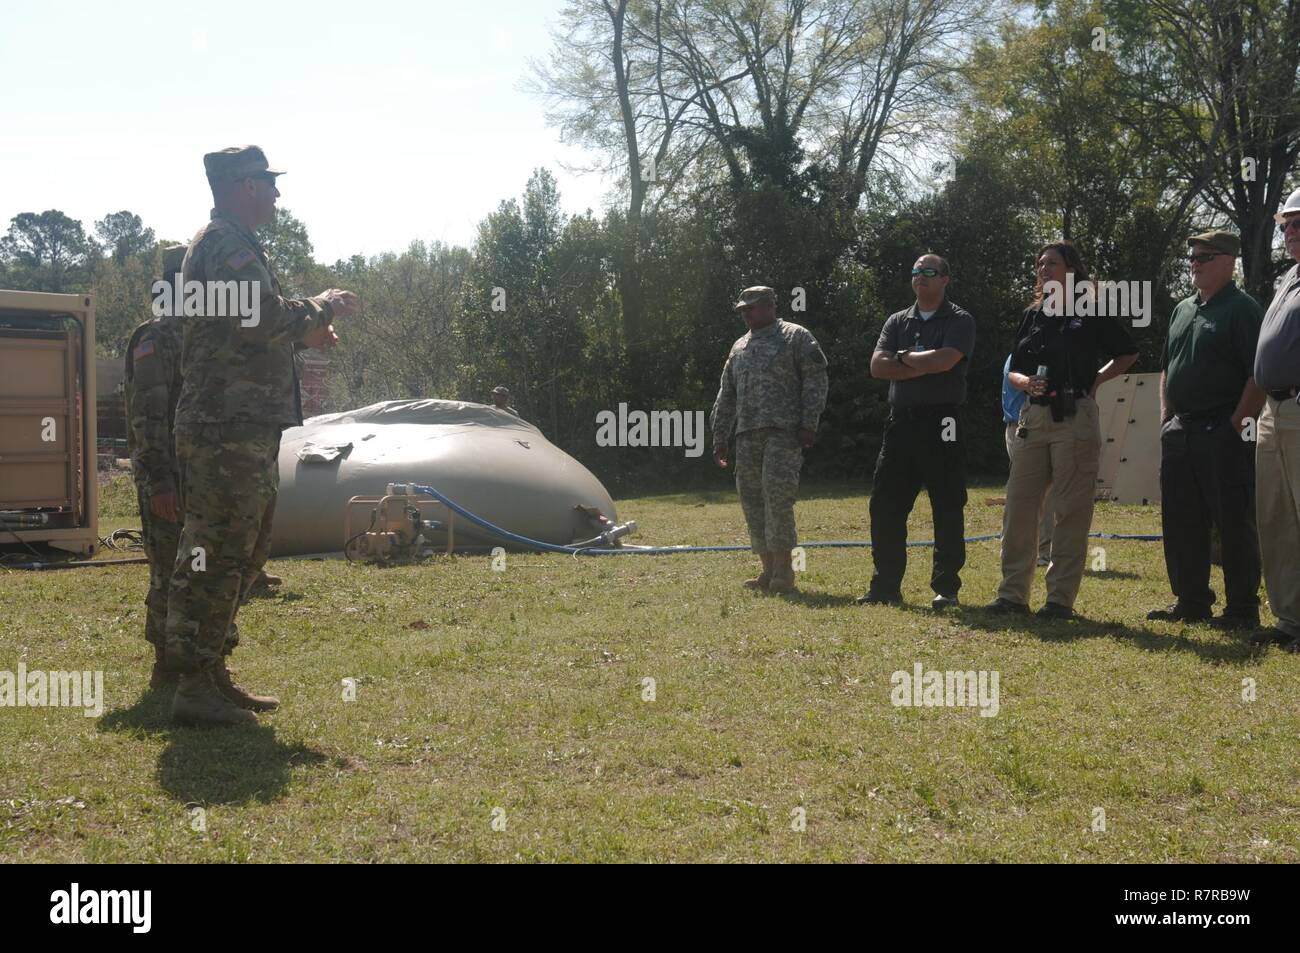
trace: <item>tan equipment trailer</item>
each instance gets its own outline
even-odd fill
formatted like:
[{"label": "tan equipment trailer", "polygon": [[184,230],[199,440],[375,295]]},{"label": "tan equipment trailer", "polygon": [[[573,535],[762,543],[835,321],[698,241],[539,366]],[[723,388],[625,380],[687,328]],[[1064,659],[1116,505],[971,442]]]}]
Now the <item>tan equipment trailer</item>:
[{"label": "tan equipment trailer", "polygon": [[91,295],[0,291],[0,546],[40,543],[90,556],[98,544],[98,506],[94,303]]}]

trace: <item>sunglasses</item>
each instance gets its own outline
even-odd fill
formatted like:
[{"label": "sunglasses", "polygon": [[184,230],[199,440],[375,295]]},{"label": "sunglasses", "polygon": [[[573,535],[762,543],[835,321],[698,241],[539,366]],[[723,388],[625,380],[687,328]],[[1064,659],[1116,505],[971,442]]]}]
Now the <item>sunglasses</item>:
[{"label": "sunglasses", "polygon": [[1200,253],[1190,254],[1186,256],[1188,262],[1206,263],[1223,254],[1223,253],[1204,252],[1206,253]]},{"label": "sunglasses", "polygon": [[928,278],[932,278],[941,275],[938,269],[930,267],[924,268],[916,268],[914,267],[911,272],[912,276],[922,275]]},{"label": "sunglasses", "polygon": [[1300,215],[1287,218],[1284,222],[1278,225],[1278,231],[1283,234],[1294,228],[1300,229]]}]

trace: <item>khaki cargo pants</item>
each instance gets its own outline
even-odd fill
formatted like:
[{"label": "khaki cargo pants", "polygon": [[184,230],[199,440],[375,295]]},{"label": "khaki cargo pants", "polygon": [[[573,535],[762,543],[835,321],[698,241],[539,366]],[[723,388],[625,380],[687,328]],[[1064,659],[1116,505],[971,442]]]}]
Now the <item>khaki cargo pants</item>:
[{"label": "khaki cargo pants", "polygon": [[1072,608],[1086,567],[1088,535],[1092,520],[1101,447],[1098,407],[1094,399],[1078,398],[1074,415],[1058,422],[1052,420],[1050,407],[1026,402],[1019,421],[1028,431],[1026,438],[1013,438],[1010,475],[1006,493],[1002,548],[1002,577],[997,596],[1021,604],[1028,604],[1039,544],[1039,516],[1050,483],[1056,500],[1051,542],[1051,562],[1046,572],[1047,601]]},{"label": "khaki cargo pants", "polygon": [[1256,499],[1258,531],[1261,545],[1264,579],[1270,607],[1277,620],[1277,628],[1294,637],[1300,637],[1300,408],[1294,398],[1282,401],[1269,397],[1258,421],[1256,457]]}]

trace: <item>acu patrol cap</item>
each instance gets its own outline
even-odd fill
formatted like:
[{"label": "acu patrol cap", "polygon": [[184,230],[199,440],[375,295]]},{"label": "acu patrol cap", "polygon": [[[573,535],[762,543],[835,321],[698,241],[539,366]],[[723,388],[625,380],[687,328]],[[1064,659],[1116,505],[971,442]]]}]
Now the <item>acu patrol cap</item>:
[{"label": "acu patrol cap", "polygon": [[1227,231],[1219,230],[1214,230],[1190,236],[1187,241],[1187,245],[1201,244],[1216,252],[1237,257],[1240,252],[1240,240],[1237,235]]},{"label": "acu patrol cap", "polygon": [[763,301],[769,301],[775,305],[776,295],[773,288],[765,286],[755,286],[743,290],[738,301],[733,305],[733,309],[738,311]]},{"label": "acu patrol cap", "polygon": [[251,177],[277,176],[285,173],[271,169],[262,149],[254,145],[240,147],[231,147],[204,155],[204,163],[208,181],[212,184],[237,181]]}]

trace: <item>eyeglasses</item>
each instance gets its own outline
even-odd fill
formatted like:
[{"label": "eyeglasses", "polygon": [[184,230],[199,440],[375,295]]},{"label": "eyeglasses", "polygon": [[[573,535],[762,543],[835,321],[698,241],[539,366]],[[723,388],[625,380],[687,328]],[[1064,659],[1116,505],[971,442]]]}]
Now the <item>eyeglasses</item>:
[{"label": "eyeglasses", "polygon": [[1188,262],[1206,263],[1224,253],[1205,252],[1201,253],[1190,254],[1186,256]]},{"label": "eyeglasses", "polygon": [[928,278],[932,278],[941,275],[938,269],[930,267],[924,268],[916,268],[914,267],[911,272],[912,276],[922,275]]},{"label": "eyeglasses", "polygon": [[1294,228],[1300,229],[1300,215],[1288,217],[1285,221],[1278,225],[1278,231],[1283,234]]}]

